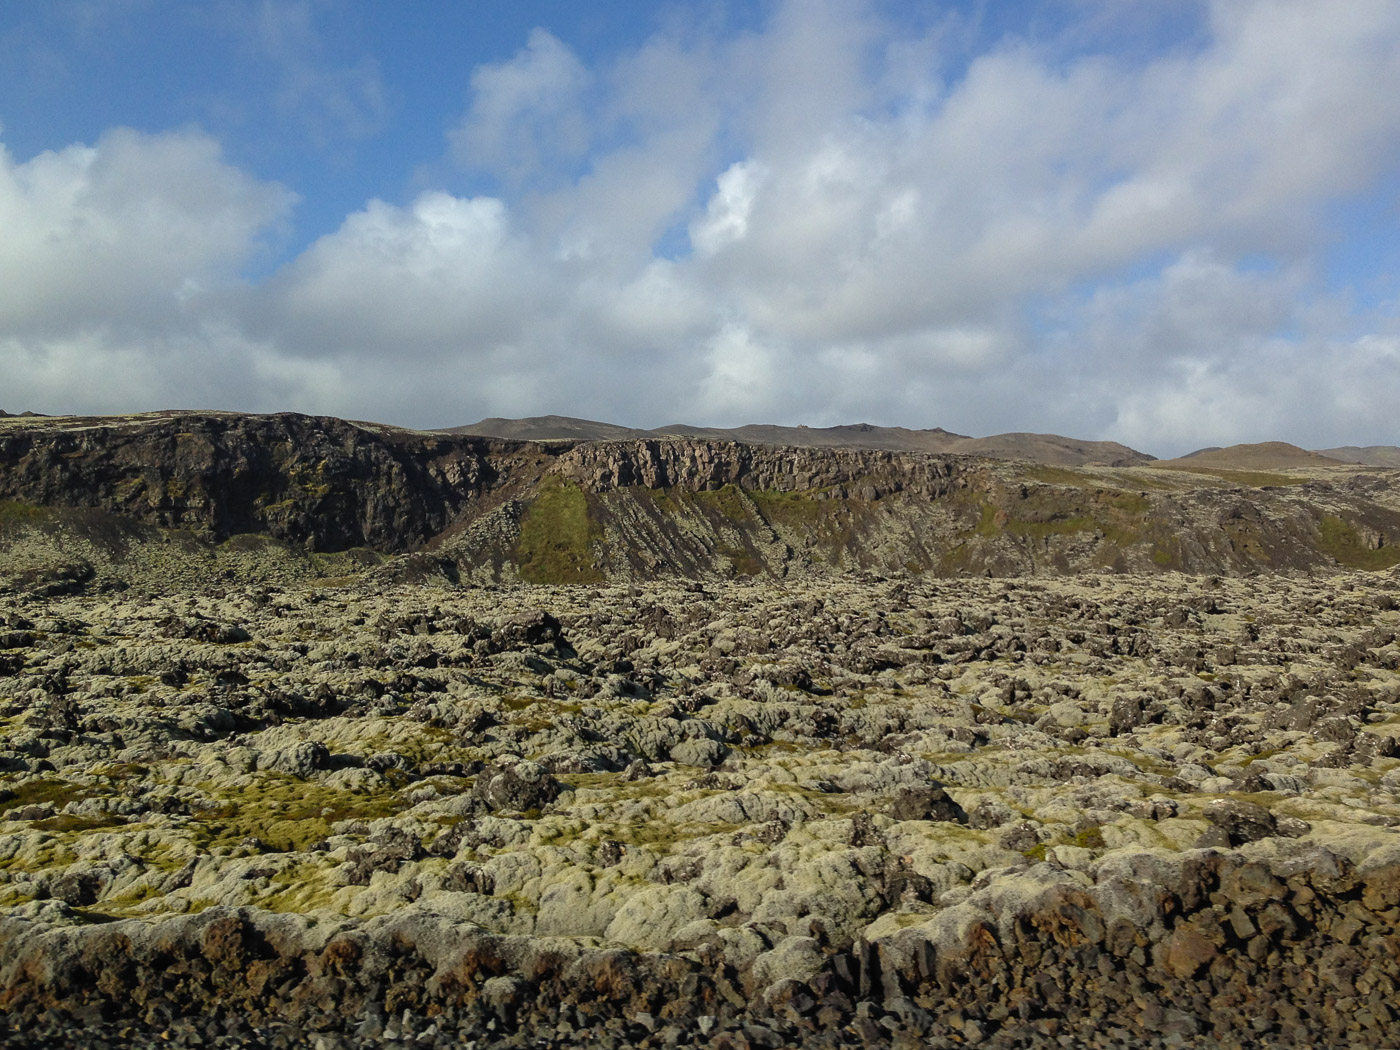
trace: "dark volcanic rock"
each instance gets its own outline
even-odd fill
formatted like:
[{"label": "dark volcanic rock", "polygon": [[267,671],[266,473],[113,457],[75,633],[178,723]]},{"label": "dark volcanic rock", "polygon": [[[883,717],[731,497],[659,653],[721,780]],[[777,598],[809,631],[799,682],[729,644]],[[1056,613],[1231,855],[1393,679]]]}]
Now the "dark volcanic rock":
[{"label": "dark volcanic rock", "polygon": [[545,768],[533,762],[520,762],[484,770],[478,775],[474,789],[474,796],[483,801],[492,809],[516,812],[538,811],[556,800],[561,792],[561,785]]},{"label": "dark volcanic rock", "polygon": [[890,812],[895,820],[924,820],[967,824],[969,820],[967,813],[940,785],[903,788],[893,801]]},{"label": "dark volcanic rock", "polygon": [[[512,448],[486,439],[427,435],[291,413],[263,416],[222,413],[167,413],[147,416],[11,425],[0,431],[0,497],[42,505],[94,509],[151,525],[191,529],[221,540],[241,533],[262,533],[319,550],[337,550],[359,546],[399,551],[417,546],[446,527],[472,499],[491,487],[501,466],[491,458]],[[93,529],[119,527],[94,520]]]}]

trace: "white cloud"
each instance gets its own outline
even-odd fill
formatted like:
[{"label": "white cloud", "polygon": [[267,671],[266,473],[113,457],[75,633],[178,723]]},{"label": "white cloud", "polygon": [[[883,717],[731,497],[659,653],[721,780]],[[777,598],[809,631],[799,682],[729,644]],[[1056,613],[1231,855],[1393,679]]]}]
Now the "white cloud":
[{"label": "white cloud", "polygon": [[760,30],[724,37],[698,22],[681,23],[594,69],[542,28],[509,60],[474,70],[468,107],[447,138],[458,166],[499,179],[498,196],[460,196],[434,189],[405,204],[372,200],[262,283],[240,288],[238,270],[288,205],[287,193],[228,166],[205,136],[114,132],[97,143],[0,166],[0,244],[0,331],[7,363],[36,390],[59,391],[64,370],[106,345],[141,356],[129,331],[152,332],[147,378],[179,373],[188,384],[241,360],[248,376],[228,387],[253,405],[295,395],[317,409],[435,426],[477,415],[558,411],[635,423],[867,420],[983,433],[1024,428],[1120,439],[1158,453],[1266,436],[1323,443],[1394,441],[1387,393],[1400,387],[1396,318],[1359,309],[1323,278],[1337,200],[1372,192],[1400,156],[1400,80],[1400,7],[1387,0],[1217,0],[1189,45],[1129,55],[1084,49],[1124,17],[1088,4],[1069,41],[1005,40],[948,76],[951,29],[914,40],[857,0],[787,1]]},{"label": "white cloud", "polygon": [[726,247],[746,238],[756,195],[766,173],[761,165],[753,161],[734,163],[718,177],[716,191],[708,203],[705,215],[691,223],[690,242],[702,257],[712,256]]},{"label": "white cloud", "polygon": [[494,197],[464,199],[429,191],[405,209],[376,200],[348,218],[339,230],[322,238],[274,278],[249,307],[261,313],[252,322],[266,326],[269,337],[282,336],[289,353],[310,356],[345,353],[363,356],[388,355],[403,347],[415,358],[433,357],[450,348],[498,345],[518,337],[538,307],[548,274],[510,229],[506,206]]},{"label": "white cloud", "polygon": [[92,146],[75,145],[18,163],[0,150],[0,303],[0,332],[11,337],[33,333],[50,334],[96,327],[165,327],[175,324],[200,290],[212,290],[236,281],[240,270],[258,252],[260,236],[285,218],[294,198],[282,187],[258,181],[222,160],[217,142],[195,131],[150,136],[126,129],[114,129]]},{"label": "white cloud", "polygon": [[526,45],[508,62],[479,67],[471,76],[472,102],[465,119],[449,134],[456,159],[465,167],[495,172],[514,182],[543,172],[549,162],[581,158],[590,143],[590,126],[581,97],[590,80],[589,73],[569,48],[543,28],[533,29]]}]

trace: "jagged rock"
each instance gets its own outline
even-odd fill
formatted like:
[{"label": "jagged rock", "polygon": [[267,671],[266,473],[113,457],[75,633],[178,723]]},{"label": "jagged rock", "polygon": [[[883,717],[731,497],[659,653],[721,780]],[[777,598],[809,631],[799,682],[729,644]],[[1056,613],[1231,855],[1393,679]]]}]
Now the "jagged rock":
[{"label": "jagged rock", "polygon": [[491,809],[513,812],[539,811],[560,798],[561,784],[537,763],[522,761],[499,767],[486,769],[478,774],[473,790],[474,796],[487,804]]},{"label": "jagged rock", "polygon": [[941,786],[931,785],[923,787],[908,787],[901,789],[893,801],[890,812],[895,820],[924,820],[967,824],[969,820],[967,813]]},{"label": "jagged rock", "polygon": [[[0,598],[0,637],[21,660],[1,682],[0,1011],[40,1032],[50,1005],[75,1023],[173,1024],[177,1012],[294,1022],[321,1035],[454,1033],[457,1016],[495,1023],[471,1038],[610,1030],[615,1043],[698,1039],[694,1016],[712,1017],[711,1038],[761,1026],[793,1044],[849,1041],[866,1021],[879,1038],[1019,1040],[1190,1038],[1335,1046],[1386,1032],[1384,981],[1394,982],[1400,773],[1390,768],[1400,691],[1385,671],[1346,665],[1392,614],[1377,601],[1395,582],[1387,575],[1242,580],[1159,577],[943,581],[925,576],[680,586],[538,588],[322,586]],[[1186,667],[1177,656],[1238,635],[1252,627],[1227,675]],[[495,1012],[480,995],[493,977],[525,982],[513,1014]],[[966,641],[963,662],[898,659],[868,673],[871,654],[915,654]],[[1327,1007],[1305,973],[1371,1012]],[[718,679],[700,668],[713,651],[735,664]],[[721,768],[685,764],[688,748],[724,758]],[[1112,713],[1124,699],[1141,710],[1112,733]],[[251,640],[224,643],[218,625],[239,625]],[[1169,607],[1190,611],[1179,628],[1160,622]]]},{"label": "jagged rock", "polygon": [[722,764],[730,753],[730,749],[718,741],[704,737],[683,740],[670,748],[670,760],[683,764],[708,768],[713,768]]},{"label": "jagged rock", "polygon": [[316,741],[303,741],[284,749],[261,755],[258,762],[261,767],[278,771],[303,779],[309,777],[318,771],[330,768],[331,762],[330,752],[323,743]]}]

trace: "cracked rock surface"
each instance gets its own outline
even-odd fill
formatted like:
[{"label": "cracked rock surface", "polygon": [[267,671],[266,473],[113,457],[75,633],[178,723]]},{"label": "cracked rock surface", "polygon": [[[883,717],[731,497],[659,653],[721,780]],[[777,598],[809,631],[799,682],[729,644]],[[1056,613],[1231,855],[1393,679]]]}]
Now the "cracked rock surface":
[{"label": "cracked rock surface", "polygon": [[0,598],[0,1008],[14,1021],[175,1033],[181,1014],[241,1018],[266,1045],[385,1039],[385,1026],[513,1045],[877,1045],[1036,1045],[1075,1033],[1110,1045],[1394,1044],[1400,927],[1400,578],[1382,573],[1322,577],[834,578],[817,582],[658,583],[608,587],[239,587],[188,594]]}]

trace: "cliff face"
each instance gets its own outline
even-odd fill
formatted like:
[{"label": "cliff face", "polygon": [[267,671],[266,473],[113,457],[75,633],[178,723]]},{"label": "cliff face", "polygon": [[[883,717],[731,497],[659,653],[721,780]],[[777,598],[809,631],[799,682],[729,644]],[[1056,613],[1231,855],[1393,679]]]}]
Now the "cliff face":
[{"label": "cliff face", "polygon": [[213,545],[251,534],[303,553],[369,548],[385,556],[425,550],[454,574],[485,581],[582,582],[679,576],[770,576],[853,570],[944,575],[1177,571],[1230,574],[1283,569],[1389,568],[1400,562],[1400,489],[1391,470],[1342,466],[1266,473],[1156,466],[1063,468],[944,455],[859,448],[780,447],[695,438],[528,442],[415,431],[294,414],[160,413],[107,419],[9,418],[0,421],[0,506],[0,541],[16,548],[14,521],[40,507],[56,522],[80,512],[103,516],[109,531],[138,527]]},{"label": "cliff face", "polygon": [[15,421],[0,430],[0,498],[45,506],[93,508],[125,516],[143,524],[189,530],[220,540],[242,533],[261,533],[319,550],[366,546],[392,551],[415,548],[440,531],[473,500],[496,483],[515,449],[484,439],[440,437],[359,425],[336,419],[285,414],[269,416],[191,413],[94,420]]},{"label": "cliff face", "polygon": [[604,493],[621,488],[640,487],[652,490],[679,489],[689,492],[718,490],[729,484],[748,490],[790,493],[839,489],[833,495],[873,500],[897,492],[933,500],[950,494],[968,472],[967,461],[959,457],[865,449],[789,448],[698,440],[657,440],[578,444],[559,458],[558,471],[591,492]]}]

